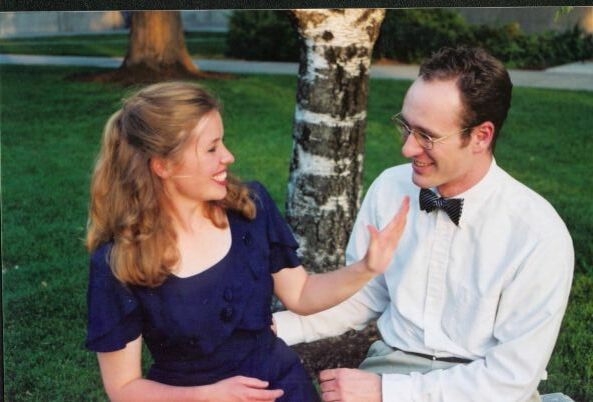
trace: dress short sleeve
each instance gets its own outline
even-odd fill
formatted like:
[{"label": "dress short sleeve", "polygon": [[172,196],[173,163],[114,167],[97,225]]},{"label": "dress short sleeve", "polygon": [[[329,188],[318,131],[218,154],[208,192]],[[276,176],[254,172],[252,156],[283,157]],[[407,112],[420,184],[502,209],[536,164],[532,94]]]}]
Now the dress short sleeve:
[{"label": "dress short sleeve", "polygon": [[96,250],[91,257],[90,266],[90,272],[87,297],[88,316],[87,337],[85,345],[88,349],[98,352],[109,352],[123,349],[127,343],[137,338],[142,333],[142,318],[140,305],[131,290],[119,281],[113,274],[108,262],[108,258],[111,245],[107,244]]},{"label": "dress short sleeve", "polygon": [[261,202],[262,209],[266,217],[266,223],[268,238],[270,242],[270,272],[274,273],[284,268],[293,268],[301,265],[301,261],[297,254],[298,244],[294,237],[290,228],[281,214],[273,200],[265,188],[261,183],[255,182],[251,184],[257,196],[256,203]]}]

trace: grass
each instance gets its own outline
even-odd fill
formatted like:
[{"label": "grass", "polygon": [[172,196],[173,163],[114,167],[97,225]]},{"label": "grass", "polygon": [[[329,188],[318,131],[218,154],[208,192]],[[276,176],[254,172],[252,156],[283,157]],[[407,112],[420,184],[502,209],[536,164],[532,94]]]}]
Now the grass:
[{"label": "grass", "polygon": [[[128,33],[115,33],[113,34],[79,35],[67,36],[50,36],[23,38],[0,38],[0,53],[12,54],[41,55],[84,56],[109,57],[125,57],[128,45]],[[201,58],[218,59],[223,58],[226,47],[226,33],[212,32],[185,32],[185,40],[189,53],[194,58]]]},{"label": "grass", "polygon": [[[104,122],[128,91],[113,86],[67,82],[63,78],[81,68],[10,66],[1,65],[2,86],[0,102],[2,114],[2,217],[3,221],[2,266],[4,323],[5,393],[6,401],[106,401],[94,353],[83,350],[86,320],[86,287],[88,258],[82,244],[86,219],[89,181]],[[593,206],[588,195],[593,187],[593,139],[591,135],[593,100],[591,93],[517,88],[509,120],[497,150],[497,162],[513,175],[546,197],[564,219],[573,237],[577,259],[575,277],[569,305],[555,352],[548,367],[549,379],[540,385],[541,392],[562,392],[581,402],[593,400],[593,331],[591,318],[593,314]],[[266,185],[282,210],[284,203],[292,141],[291,135],[295,98],[296,78],[287,76],[240,76],[233,80],[204,82],[225,102],[224,116],[227,144],[236,156],[235,173],[246,180],[257,179]],[[403,162],[388,117],[401,107],[401,100],[409,82],[372,80],[369,103],[364,182],[365,188],[386,167]]]}]

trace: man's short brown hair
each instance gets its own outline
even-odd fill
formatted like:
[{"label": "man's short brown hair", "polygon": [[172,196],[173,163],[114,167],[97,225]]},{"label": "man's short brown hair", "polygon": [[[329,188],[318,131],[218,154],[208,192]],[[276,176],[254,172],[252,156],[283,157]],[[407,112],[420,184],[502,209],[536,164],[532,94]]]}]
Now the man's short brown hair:
[{"label": "man's short brown hair", "polygon": [[506,118],[511,103],[512,85],[508,72],[501,62],[481,48],[456,47],[458,48],[443,47],[420,65],[419,75],[424,81],[441,80],[455,80],[459,89],[464,110],[461,117],[461,123],[463,127],[472,127],[490,120],[494,125],[495,129],[491,145],[492,152],[494,151],[496,140]]}]

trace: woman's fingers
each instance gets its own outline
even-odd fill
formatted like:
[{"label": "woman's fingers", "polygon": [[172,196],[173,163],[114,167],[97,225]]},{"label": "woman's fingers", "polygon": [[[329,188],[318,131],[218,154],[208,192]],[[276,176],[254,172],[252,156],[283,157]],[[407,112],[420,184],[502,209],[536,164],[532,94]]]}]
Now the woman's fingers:
[{"label": "woman's fingers", "polygon": [[[280,389],[265,389],[269,386],[269,382],[255,378],[243,376],[236,376],[222,381],[216,384],[223,386],[223,391],[219,393],[218,398],[222,401],[247,401],[270,402],[274,401],[285,393]],[[229,392],[228,397],[223,396],[223,392]]]},{"label": "woman's fingers", "polygon": [[392,258],[395,250],[403,232],[407,219],[407,214],[409,210],[409,197],[405,196],[398,211],[389,223],[380,231],[372,225],[367,225],[370,237],[369,247],[367,252],[366,261],[368,269],[376,274],[384,272]]},{"label": "woman's fingers", "polygon": [[390,232],[402,228],[405,224],[409,207],[410,200],[409,196],[405,196],[400,207],[398,211],[383,231],[388,231]]},{"label": "woman's fingers", "polygon": [[268,386],[268,382],[255,378],[243,376],[238,376],[237,379],[240,383],[249,387],[256,388],[265,388]]}]

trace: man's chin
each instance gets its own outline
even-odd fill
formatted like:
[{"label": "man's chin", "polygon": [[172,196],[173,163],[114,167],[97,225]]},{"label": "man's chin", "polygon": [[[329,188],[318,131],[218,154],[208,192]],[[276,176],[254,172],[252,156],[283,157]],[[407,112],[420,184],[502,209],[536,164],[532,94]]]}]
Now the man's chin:
[{"label": "man's chin", "polygon": [[417,186],[421,188],[427,188],[427,189],[431,188],[435,186],[433,182],[426,177],[413,173],[412,178],[413,183]]}]

